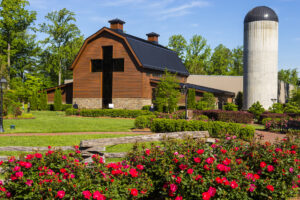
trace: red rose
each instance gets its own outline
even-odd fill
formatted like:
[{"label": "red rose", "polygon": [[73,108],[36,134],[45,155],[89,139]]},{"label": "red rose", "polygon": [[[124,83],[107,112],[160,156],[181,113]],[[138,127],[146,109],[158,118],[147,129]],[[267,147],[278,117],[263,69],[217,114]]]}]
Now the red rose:
[{"label": "red rose", "polygon": [[202,196],[203,200],[209,200],[211,196],[210,195],[208,192],[204,192],[203,194],[202,192]]},{"label": "red rose", "polygon": [[178,196],[174,199],[177,200],[182,200],[183,198],[184,197]]},{"label": "red rose", "polygon": [[95,191],[93,194],[93,199],[100,200],[104,200],[107,198],[105,196],[98,191]]},{"label": "red rose", "polygon": [[226,154],[227,150],[223,149],[221,149],[221,153],[224,154]]},{"label": "red rose", "polygon": [[131,168],[129,172],[132,177],[137,177],[138,175],[138,173],[136,169],[132,168],[132,170]]},{"label": "red rose", "polygon": [[236,181],[231,181],[230,184],[231,188],[234,189],[238,187],[238,183],[237,185]]},{"label": "red rose", "polygon": [[194,160],[196,163],[200,163],[201,161],[202,160],[198,157],[195,157]]},{"label": "red rose", "polygon": [[86,190],[87,191],[83,191],[82,193],[85,199],[90,199],[92,195],[90,191]]},{"label": "red rose", "polygon": [[194,170],[190,168],[190,169],[187,170],[188,175],[189,174],[192,174]]},{"label": "red rose", "polygon": [[218,177],[214,180],[218,183],[221,184],[223,182],[221,178],[219,177]]},{"label": "red rose", "polygon": [[57,192],[57,197],[61,199],[65,196],[65,191],[62,190]]},{"label": "red rose", "polygon": [[214,158],[212,157],[210,157],[206,159],[206,161],[208,164],[212,164],[214,162]]},{"label": "red rose", "polygon": [[149,156],[150,154],[150,150],[148,149],[147,148],[145,152],[146,154],[147,155]]},{"label": "red rose", "polygon": [[266,167],[266,163],[265,162],[261,162],[260,165],[261,169],[262,168]]},{"label": "red rose", "polygon": [[206,170],[210,170],[208,165],[204,165],[204,169]]},{"label": "red rose", "polygon": [[204,149],[200,149],[196,151],[198,152],[197,153],[201,155],[202,154],[204,153]]},{"label": "red rose", "polygon": [[265,187],[267,188],[267,189],[273,192],[274,191],[274,187],[271,185],[269,185]]},{"label": "red rose", "polygon": [[274,167],[272,165],[268,165],[267,167],[267,171],[270,172],[274,171]]},{"label": "red rose", "polygon": [[135,189],[131,189],[131,195],[136,196],[138,195],[138,190],[134,188]]},{"label": "red rose", "polygon": [[137,165],[137,169],[142,170],[144,169],[144,166],[142,165]]},{"label": "red rose", "polygon": [[182,179],[180,178],[182,177],[177,177],[176,182],[176,183],[180,184]]}]

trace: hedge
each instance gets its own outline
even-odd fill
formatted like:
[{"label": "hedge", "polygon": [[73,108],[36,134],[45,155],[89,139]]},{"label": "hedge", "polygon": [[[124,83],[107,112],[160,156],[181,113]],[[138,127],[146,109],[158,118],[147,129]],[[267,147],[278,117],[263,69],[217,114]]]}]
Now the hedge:
[{"label": "hedge", "polygon": [[71,108],[69,108],[65,110],[65,114],[68,116],[73,115],[79,115],[79,110],[77,109]]},{"label": "hedge", "polygon": [[150,128],[151,123],[156,116],[154,115],[142,115],[144,116],[140,116],[136,118],[134,124],[136,129],[137,128],[141,129],[146,128]]},{"label": "hedge", "polygon": [[226,122],[245,123],[251,123],[253,120],[254,115],[250,113],[245,111],[233,111],[215,110],[206,110],[204,111],[194,110],[193,113],[195,117],[195,118],[199,115],[205,115],[209,117],[209,118],[213,120]]},{"label": "hedge", "polygon": [[277,113],[265,112],[260,115],[259,123],[261,123],[264,125],[266,125],[262,122],[265,120],[263,119],[269,118],[273,119],[277,118],[281,119],[290,117],[286,114]]},{"label": "hedge", "polygon": [[183,120],[159,119],[154,119],[152,122],[150,127],[152,132],[168,132],[191,131],[208,131],[212,137],[222,137],[229,134],[230,135],[234,135],[240,138],[248,141],[252,140],[254,136],[255,130],[253,127],[239,124],[235,123],[229,123],[217,121],[209,121],[209,122],[193,120],[189,121]]},{"label": "hedge", "polygon": [[89,117],[105,117],[103,116],[110,117],[114,117],[131,118],[135,118],[139,116],[152,114],[152,112],[144,110],[132,110],[114,109],[82,109],[79,114],[80,116]]}]

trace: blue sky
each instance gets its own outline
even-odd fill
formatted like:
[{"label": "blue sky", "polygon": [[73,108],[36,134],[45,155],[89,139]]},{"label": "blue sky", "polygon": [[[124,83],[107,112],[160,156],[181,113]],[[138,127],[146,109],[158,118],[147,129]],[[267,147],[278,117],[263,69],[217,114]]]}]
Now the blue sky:
[{"label": "blue sky", "polygon": [[44,22],[44,16],[49,12],[65,8],[76,13],[77,22],[76,23],[83,34],[85,38],[91,35],[104,26],[109,26],[107,21],[116,17],[125,21],[124,30],[128,33],[146,39],[146,33],[153,32],[160,34],[159,43],[163,45],[167,45],[169,36],[176,34],[182,34],[186,39],[190,39],[194,34],[199,34],[206,38],[210,46],[213,48],[222,43],[230,49],[243,44],[243,20],[248,11],[254,7],[264,5],[270,7],[275,10],[279,17],[279,69],[297,68],[300,72],[300,0],[29,0],[30,4],[30,9],[37,11],[37,19],[36,24]]}]

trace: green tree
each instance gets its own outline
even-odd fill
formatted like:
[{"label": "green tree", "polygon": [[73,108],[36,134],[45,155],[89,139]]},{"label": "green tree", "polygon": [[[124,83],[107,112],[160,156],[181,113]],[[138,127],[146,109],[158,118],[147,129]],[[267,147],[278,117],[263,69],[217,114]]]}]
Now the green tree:
[{"label": "green tree", "polygon": [[13,55],[16,53],[16,49],[12,49],[12,43],[18,43],[17,39],[20,40],[20,35],[24,34],[36,18],[36,12],[32,11],[28,11],[26,8],[30,3],[26,0],[2,0],[0,6],[0,26],[1,38],[2,46],[6,46],[6,50],[2,49],[2,51],[6,56],[7,60],[7,64],[8,78],[10,77],[11,57]]},{"label": "green tree", "polygon": [[154,102],[156,107],[159,112],[166,112],[170,113],[175,111],[176,110],[180,95],[179,88],[179,83],[177,79],[176,80],[176,76],[171,74],[166,71],[163,77],[159,83],[155,90],[155,98]]},{"label": "green tree", "polygon": [[184,63],[185,58],[185,54],[187,43],[185,39],[182,35],[172,35],[169,39],[168,47],[172,50],[176,52],[177,52],[177,53],[179,57]]},{"label": "green tree", "polygon": [[235,103],[238,107],[238,110],[241,110],[243,106],[243,92],[239,91],[237,94],[236,98],[235,99]]},{"label": "green tree", "polygon": [[300,88],[295,88],[292,92],[292,96],[290,100],[290,101],[295,103],[298,104],[299,108],[300,106]]},{"label": "green tree", "polygon": [[209,71],[210,76],[211,75],[226,75],[230,74],[230,67],[232,64],[232,57],[231,50],[225,47],[224,45],[220,44],[214,49],[214,53],[212,54],[211,59]]},{"label": "green tree", "polygon": [[213,94],[214,93],[204,92],[203,96],[199,102],[198,102],[196,107],[197,107],[198,110],[208,110],[215,109],[215,106],[216,100]]},{"label": "green tree", "polygon": [[56,89],[55,91],[54,98],[54,110],[57,111],[61,111],[62,109],[62,98],[61,91],[60,89]]},{"label": "green tree", "polygon": [[258,100],[257,102],[253,103],[249,109],[248,111],[253,114],[256,120],[259,120],[261,114],[265,111],[263,107]]},{"label": "green tree", "polygon": [[298,85],[299,78],[298,76],[298,72],[296,68],[294,69],[286,69],[288,70],[281,69],[278,73],[278,79],[290,84],[292,84],[296,86]]},{"label": "green tree", "polygon": [[232,52],[232,64],[229,73],[229,75],[240,76],[244,75],[243,74],[243,48],[242,46],[238,46],[238,47],[233,49]]},{"label": "green tree", "polygon": [[44,91],[40,93],[39,98],[39,107],[38,105],[39,110],[47,110],[48,108],[48,104],[47,93],[48,92]]},{"label": "green tree", "polygon": [[193,74],[207,74],[207,70],[211,53],[211,49],[208,45],[206,39],[199,35],[194,35],[191,39],[189,44],[186,48],[186,54],[185,65],[190,73]]},{"label": "green tree", "polygon": [[236,104],[230,103],[226,103],[228,104],[224,105],[224,110],[229,111],[237,111],[238,110],[238,106]]},{"label": "green tree", "polygon": [[187,105],[188,109],[195,109],[196,105],[195,93],[195,89],[188,89],[187,100]]},{"label": "green tree", "polygon": [[83,41],[83,36],[81,36],[80,31],[74,23],[76,21],[74,13],[70,11],[65,8],[61,9],[61,10],[48,13],[45,17],[49,22],[40,25],[40,31],[48,35],[48,36],[42,43],[46,45],[46,52],[48,53],[46,69],[48,72],[53,70],[55,74],[58,75],[58,85],[62,84],[63,76],[65,74],[67,74],[67,70],[71,63],[75,57]]},{"label": "green tree", "polygon": [[34,92],[33,92],[30,98],[30,109],[33,110],[38,110],[38,95],[36,91]]}]

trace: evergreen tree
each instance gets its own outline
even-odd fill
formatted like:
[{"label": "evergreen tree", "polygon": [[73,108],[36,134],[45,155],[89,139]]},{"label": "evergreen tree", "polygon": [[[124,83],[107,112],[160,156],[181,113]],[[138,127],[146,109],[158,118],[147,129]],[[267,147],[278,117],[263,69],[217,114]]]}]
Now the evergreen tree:
[{"label": "evergreen tree", "polygon": [[165,74],[158,85],[155,92],[155,98],[154,102],[158,111],[161,112],[166,112],[170,113],[175,111],[176,110],[180,95],[179,88],[179,83],[175,75],[172,75],[166,71]]},{"label": "evergreen tree", "polygon": [[208,109],[215,109],[216,104],[216,100],[213,94],[214,93],[204,92],[203,96],[201,100],[202,101],[207,102]]},{"label": "evergreen tree", "polygon": [[47,110],[48,106],[47,94],[46,91],[41,93],[40,92],[39,103],[39,110]]},{"label": "evergreen tree", "polygon": [[62,109],[62,98],[61,91],[60,89],[56,89],[55,91],[54,100],[54,110],[57,111],[61,111]]},{"label": "evergreen tree", "polygon": [[34,92],[33,92],[31,97],[30,100],[30,109],[33,110],[38,110],[38,96],[36,91]]},{"label": "evergreen tree", "polygon": [[241,110],[243,106],[243,94],[240,90],[237,94],[235,101],[235,103],[238,107],[238,110]]},{"label": "evergreen tree", "polygon": [[187,101],[187,105],[188,109],[195,109],[196,105],[195,93],[195,89],[189,89],[188,92]]}]

